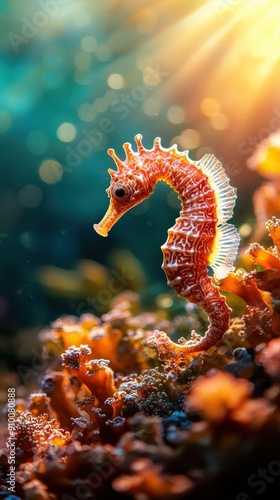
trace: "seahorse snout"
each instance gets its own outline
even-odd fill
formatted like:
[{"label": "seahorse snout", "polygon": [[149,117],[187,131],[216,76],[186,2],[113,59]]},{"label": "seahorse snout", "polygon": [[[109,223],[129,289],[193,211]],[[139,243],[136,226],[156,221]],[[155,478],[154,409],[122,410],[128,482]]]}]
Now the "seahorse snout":
[{"label": "seahorse snout", "polygon": [[126,210],[117,208],[114,203],[111,201],[107,211],[103,218],[98,224],[94,224],[94,226],[93,227],[98,234],[104,237],[107,237],[110,230],[119,219],[125,212]]}]

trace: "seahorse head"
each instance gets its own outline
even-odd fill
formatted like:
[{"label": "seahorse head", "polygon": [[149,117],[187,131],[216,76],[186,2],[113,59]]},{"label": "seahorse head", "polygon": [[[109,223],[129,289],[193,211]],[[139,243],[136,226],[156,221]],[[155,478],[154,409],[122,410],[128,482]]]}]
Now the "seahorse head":
[{"label": "seahorse head", "polygon": [[119,219],[123,215],[130,209],[140,203],[151,195],[154,188],[154,184],[151,180],[151,173],[147,164],[145,166],[145,158],[147,151],[143,146],[141,140],[141,135],[137,135],[135,139],[138,146],[138,152],[134,152],[129,143],[125,143],[123,147],[126,153],[126,158],[124,162],[120,160],[113,149],[109,149],[108,153],[114,160],[117,166],[117,171],[110,169],[108,171],[111,177],[110,187],[105,191],[109,194],[110,203],[107,212],[99,224],[93,225],[96,232],[102,236],[107,236],[109,231],[112,227]]}]

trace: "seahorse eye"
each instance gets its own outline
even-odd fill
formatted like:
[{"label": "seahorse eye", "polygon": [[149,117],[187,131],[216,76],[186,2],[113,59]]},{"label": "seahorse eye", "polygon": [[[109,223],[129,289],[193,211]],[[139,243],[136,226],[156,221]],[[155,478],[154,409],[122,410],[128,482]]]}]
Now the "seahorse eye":
[{"label": "seahorse eye", "polygon": [[125,190],[122,188],[117,188],[115,191],[115,195],[118,197],[123,198],[125,195]]},{"label": "seahorse eye", "polygon": [[119,183],[112,187],[111,193],[114,198],[119,201],[125,201],[129,198],[131,193],[129,187]]}]

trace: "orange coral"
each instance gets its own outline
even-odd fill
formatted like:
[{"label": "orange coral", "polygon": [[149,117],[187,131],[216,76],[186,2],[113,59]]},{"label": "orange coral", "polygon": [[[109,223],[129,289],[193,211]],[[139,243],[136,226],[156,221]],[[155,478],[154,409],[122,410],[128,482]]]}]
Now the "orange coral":
[{"label": "orange coral", "polygon": [[221,289],[235,294],[242,298],[246,304],[245,312],[243,317],[246,327],[247,338],[253,347],[274,337],[279,335],[280,317],[278,310],[272,300],[280,300],[280,256],[279,252],[280,230],[280,220],[275,218],[267,222],[266,226],[270,233],[276,246],[271,248],[265,249],[256,243],[251,244],[247,252],[248,256],[253,260],[254,264],[264,268],[258,271],[254,270],[247,274],[240,271],[231,274],[220,283]]},{"label": "orange coral", "polygon": [[29,462],[36,452],[37,453],[48,446],[63,446],[70,441],[70,433],[62,429],[55,419],[49,419],[46,414],[35,417],[30,412],[27,411],[23,412],[18,412],[15,427],[15,433],[16,439],[15,444],[17,452],[17,458],[19,462]]},{"label": "orange coral", "polygon": [[80,416],[80,413],[69,397],[69,390],[70,386],[68,377],[64,373],[60,372],[51,372],[50,374],[45,376],[42,386],[44,391],[48,394],[52,408],[55,412],[59,419],[61,427],[67,429],[72,430],[72,419]]},{"label": "orange coral", "polygon": [[82,345],[79,347],[72,346],[62,354],[62,365],[68,368],[89,390],[91,394],[97,398],[99,403],[102,407],[105,400],[112,395],[116,390],[114,383],[113,371],[108,367],[109,361],[104,359],[92,360],[88,360],[88,356],[91,354],[91,350],[87,345]]},{"label": "orange coral", "polygon": [[139,495],[144,498],[148,498],[152,500],[161,499],[169,499],[176,498],[177,495],[188,492],[192,489],[193,485],[192,481],[185,476],[181,475],[171,475],[163,474],[161,467],[152,463],[150,460],[145,459],[141,459],[133,463],[132,472],[128,475],[122,475],[113,481],[113,488],[117,491],[126,494],[130,494],[135,499],[139,498]]},{"label": "orange coral", "polygon": [[[220,500],[228,497],[227,485],[239,481],[246,467],[271,460],[279,453],[280,439],[279,425],[280,417],[280,313],[279,309],[280,287],[280,220],[274,218],[266,224],[275,246],[267,249],[257,244],[250,245],[248,256],[257,270],[233,272],[219,284],[223,290],[228,290],[242,298],[246,308],[242,317],[234,318],[222,340],[206,353],[186,354],[184,337],[200,319],[195,309],[187,309],[187,321],[158,302],[156,311],[142,312],[137,294],[127,291],[112,299],[111,310],[99,318],[87,313],[78,318],[71,316],[60,318],[41,334],[44,359],[51,358],[53,370],[47,371],[42,383],[42,392],[31,393],[29,401],[17,401],[16,432],[17,463],[21,464],[16,473],[17,493],[23,500],[70,498],[118,498],[122,496],[137,500],[141,498],[173,500],[188,497],[193,494],[200,498],[209,494]],[[8,497],[7,481],[9,448],[0,455],[3,472],[3,497]],[[243,489],[238,482],[235,498]]]},{"label": "orange coral", "polygon": [[194,384],[191,392],[186,401],[186,407],[201,413],[203,417],[213,423],[217,424],[227,418],[248,399],[252,391],[252,385],[247,381],[243,379],[236,379],[231,375],[226,373],[218,372],[207,378],[199,380]]},{"label": "orange coral", "polygon": [[272,379],[279,382],[280,380],[280,337],[272,340],[262,349],[257,358],[257,362],[261,364]]},{"label": "orange coral", "polygon": [[254,192],[253,199],[254,210],[257,221],[254,233],[254,238],[259,239],[264,235],[264,227],[266,220],[274,215],[280,215],[280,172],[279,168],[280,160],[280,130],[272,134],[262,141],[258,146],[251,157],[247,161],[248,167],[256,171],[265,178],[272,179],[273,181],[264,184]]}]

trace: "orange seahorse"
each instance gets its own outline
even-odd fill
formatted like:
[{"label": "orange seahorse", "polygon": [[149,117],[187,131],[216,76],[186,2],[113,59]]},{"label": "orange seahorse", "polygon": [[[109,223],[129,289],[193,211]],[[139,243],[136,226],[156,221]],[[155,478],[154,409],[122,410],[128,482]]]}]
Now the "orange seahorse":
[{"label": "orange seahorse", "polygon": [[226,277],[231,270],[237,253],[240,239],[235,227],[225,222],[232,216],[236,198],[236,189],[230,186],[224,168],[214,155],[208,153],[199,161],[190,161],[187,151],[179,152],[176,146],[166,149],[161,146],[160,138],[155,138],[152,150],[146,150],[142,143],[142,137],[139,133],[135,138],[139,150],[135,153],[128,142],[123,145],[126,155],[125,161],[120,160],[113,149],[109,149],[108,153],[114,160],[117,166],[117,171],[110,169],[111,182],[107,192],[110,199],[109,208],[100,223],[94,225],[94,229],[102,236],[107,236],[108,232],[120,217],[130,209],[151,195],[158,181],[165,181],[177,192],[182,205],[180,216],[173,227],[169,229],[166,243],[161,247],[163,254],[163,268],[167,277],[168,284],[182,297],[204,309],[211,323],[204,337],[195,336],[182,347],[188,352],[207,350],[218,342],[228,328],[231,310],[208,273],[207,266],[211,266],[214,272],[214,277],[218,280]]}]

